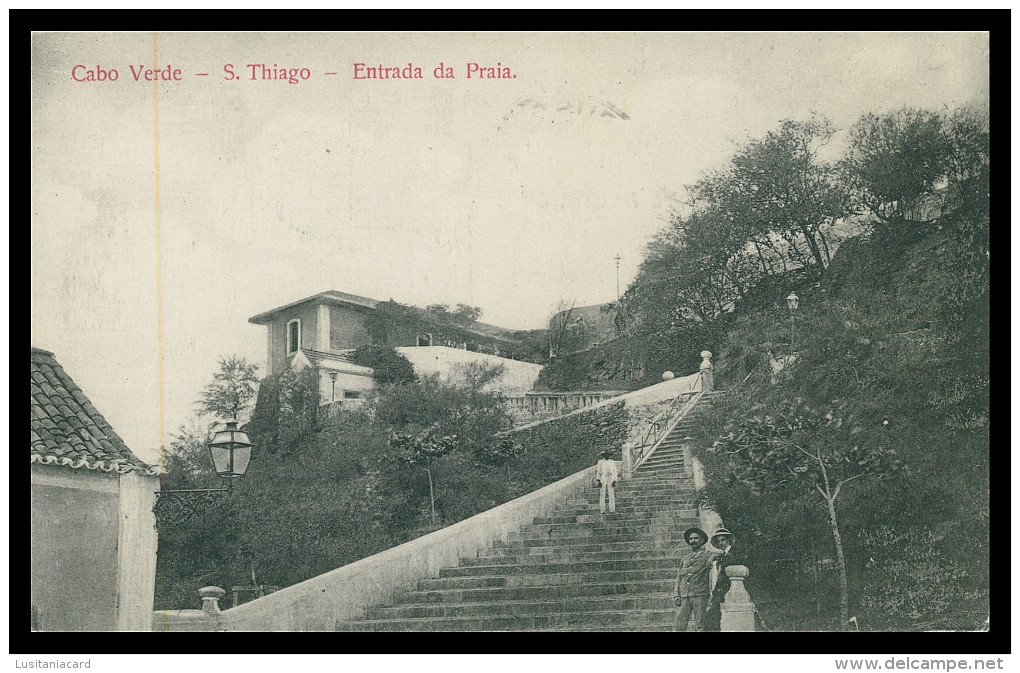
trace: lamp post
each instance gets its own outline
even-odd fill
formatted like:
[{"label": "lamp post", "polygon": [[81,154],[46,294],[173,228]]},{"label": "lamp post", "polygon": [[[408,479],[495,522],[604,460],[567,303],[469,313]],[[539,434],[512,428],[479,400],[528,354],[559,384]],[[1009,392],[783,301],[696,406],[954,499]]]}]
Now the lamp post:
[{"label": "lamp post", "polygon": [[799,304],[799,297],[792,291],[786,298],[790,312],[791,328],[790,364],[792,364],[793,354],[794,356],[795,332],[795,321],[794,316]]},{"label": "lamp post", "polygon": [[219,478],[227,480],[226,488],[208,489],[182,489],[178,490],[164,489],[157,491],[153,511],[156,517],[156,528],[167,530],[185,522],[202,507],[214,504],[231,492],[234,481],[243,477],[250,461],[252,445],[246,432],[238,429],[236,421],[228,421],[224,429],[217,431],[208,445],[215,470]]},{"label": "lamp post", "polygon": [[619,273],[621,257],[618,253],[614,258],[616,265],[616,277],[617,293],[618,301],[620,298],[620,273]]}]

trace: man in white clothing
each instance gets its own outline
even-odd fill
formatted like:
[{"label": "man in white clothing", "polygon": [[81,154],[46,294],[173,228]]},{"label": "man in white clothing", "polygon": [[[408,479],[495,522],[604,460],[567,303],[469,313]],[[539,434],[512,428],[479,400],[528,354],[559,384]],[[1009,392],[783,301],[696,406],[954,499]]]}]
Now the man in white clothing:
[{"label": "man in white clothing", "polygon": [[611,459],[612,452],[607,450],[602,453],[600,459],[597,464],[596,475],[596,479],[601,487],[599,499],[600,513],[606,514],[606,499],[608,494],[608,505],[610,514],[615,512],[615,486],[618,479],[618,468],[616,462]]}]

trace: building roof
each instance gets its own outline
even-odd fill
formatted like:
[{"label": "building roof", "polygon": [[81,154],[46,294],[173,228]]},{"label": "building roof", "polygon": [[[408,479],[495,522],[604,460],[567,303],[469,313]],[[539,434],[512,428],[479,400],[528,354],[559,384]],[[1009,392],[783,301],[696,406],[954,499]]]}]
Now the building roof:
[{"label": "building roof", "polygon": [[[265,325],[269,324],[291,309],[307,303],[324,304],[373,310],[378,307],[382,301],[343,292],[332,290],[314,295],[270,310],[248,318],[250,323]],[[474,322],[469,324],[461,325],[451,324],[450,326],[475,334],[508,342],[512,341],[515,330],[480,322]],[[422,315],[426,315],[425,310],[415,307],[409,307]]]},{"label": "building roof", "polygon": [[309,302],[330,304],[348,307],[356,307],[372,309],[376,308],[381,302],[377,300],[347,293],[331,290],[314,295],[256,315],[249,318],[249,322],[256,324],[265,325],[270,323],[282,313],[295,307]]},{"label": "building roof", "polygon": [[139,470],[146,474],[157,474],[158,470],[147,465],[132,452],[57,361],[52,353],[32,347],[31,352],[31,462],[122,473]]},{"label": "building roof", "polygon": [[360,365],[353,363],[351,357],[352,349],[340,352],[325,352],[309,349],[300,349],[312,365],[330,370],[365,376],[372,376],[374,372],[373,368]]}]

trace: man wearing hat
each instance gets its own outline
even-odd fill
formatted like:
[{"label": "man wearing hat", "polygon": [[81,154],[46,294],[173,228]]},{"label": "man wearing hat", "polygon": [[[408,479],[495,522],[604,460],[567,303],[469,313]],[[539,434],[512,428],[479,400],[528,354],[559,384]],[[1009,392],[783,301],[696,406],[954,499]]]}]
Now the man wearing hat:
[{"label": "man wearing hat", "polygon": [[684,531],[684,539],[691,549],[690,553],[682,555],[676,582],[676,591],[674,599],[678,607],[674,625],[674,631],[687,631],[688,621],[693,621],[693,630],[697,632],[703,631],[704,618],[709,598],[710,588],[710,573],[716,555],[705,550],[704,546],[708,539],[707,534],[699,528],[693,527]]},{"label": "man wearing hat", "polygon": [[719,631],[721,624],[721,603],[725,602],[725,596],[730,588],[731,581],[725,570],[728,566],[742,564],[733,552],[733,534],[724,527],[718,527],[711,537],[710,545],[719,551],[714,558],[714,567],[712,573],[711,583],[713,587],[705,621],[706,631]]},{"label": "man wearing hat", "polygon": [[599,499],[600,513],[606,514],[606,500],[608,495],[609,513],[615,513],[615,486],[618,479],[618,469],[616,461],[612,460],[612,452],[608,450],[602,452],[601,457],[597,464],[596,475],[597,484],[601,487]]}]

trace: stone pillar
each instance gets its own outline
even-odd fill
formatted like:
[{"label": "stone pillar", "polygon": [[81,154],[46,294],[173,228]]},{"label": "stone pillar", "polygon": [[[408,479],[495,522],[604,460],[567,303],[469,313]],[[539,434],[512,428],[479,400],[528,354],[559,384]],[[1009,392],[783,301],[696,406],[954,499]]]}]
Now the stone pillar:
[{"label": "stone pillar", "polygon": [[221,612],[218,602],[226,593],[224,589],[214,586],[208,586],[200,589],[199,594],[203,601],[201,610],[212,618],[219,619]]},{"label": "stone pillar", "polygon": [[731,582],[730,590],[726,593],[725,601],[720,605],[721,611],[721,631],[725,632],[746,631],[755,631],[754,612],[755,607],[748,594],[744,585],[744,581],[749,574],[748,567],[740,565],[731,565],[724,569]]},{"label": "stone pillar", "polygon": [[713,371],[714,367],[711,361],[712,355],[710,351],[705,350],[700,353],[703,360],[700,366],[700,370],[702,386],[702,392],[706,393],[714,391],[714,376]]}]

